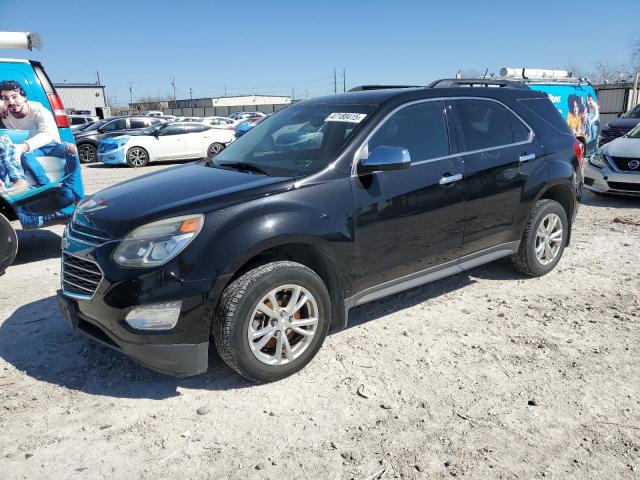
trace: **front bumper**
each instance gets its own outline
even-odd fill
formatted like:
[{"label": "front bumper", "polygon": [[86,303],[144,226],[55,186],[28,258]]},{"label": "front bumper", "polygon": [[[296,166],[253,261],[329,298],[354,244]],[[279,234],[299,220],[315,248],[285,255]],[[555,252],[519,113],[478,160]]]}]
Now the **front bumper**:
[{"label": "front bumper", "polygon": [[126,164],[126,156],[124,147],[120,147],[120,148],[112,150],[106,152],[102,152],[98,151],[97,156],[97,160],[102,163],[109,164],[123,165]]},{"label": "front bumper", "polygon": [[150,369],[160,373],[175,376],[191,376],[206,372],[208,368],[208,356],[209,342],[193,344],[159,344],[137,343],[120,339],[98,322],[80,313],[78,307],[78,302],[68,298],[59,290],[57,296],[60,310],[73,329],[79,330],[93,339],[106,346],[125,354]]},{"label": "front bumper", "polygon": [[625,195],[640,195],[640,172],[623,172],[617,171],[610,167],[600,168],[593,166],[590,162],[586,162],[584,170],[584,186],[588,189],[600,193],[607,193]]},{"label": "front bumper", "polygon": [[[150,369],[165,374],[177,376],[190,376],[206,372],[208,367],[208,353],[211,325],[208,301],[213,279],[189,280],[181,266],[187,269],[193,267],[186,261],[170,263],[155,269],[132,269],[120,268],[110,260],[118,241],[110,241],[100,245],[89,245],[65,234],[62,271],[63,289],[58,294],[59,308],[72,327],[79,330],[105,345],[129,356]],[[169,330],[151,331],[134,329],[125,320],[128,314],[137,306],[181,300],[182,306],[176,325]],[[76,285],[87,285],[72,276],[77,274],[78,270],[70,270],[65,258],[69,255],[97,265],[100,270],[93,293],[81,296],[65,287],[68,274]]]}]

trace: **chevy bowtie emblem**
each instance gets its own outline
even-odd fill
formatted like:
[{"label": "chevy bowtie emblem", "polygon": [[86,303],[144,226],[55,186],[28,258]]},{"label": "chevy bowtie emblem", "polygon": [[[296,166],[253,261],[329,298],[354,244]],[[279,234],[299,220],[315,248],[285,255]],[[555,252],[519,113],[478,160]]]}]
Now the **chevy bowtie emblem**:
[{"label": "chevy bowtie emblem", "polygon": [[85,202],[81,202],[78,207],[77,213],[82,214],[91,213],[104,208],[108,207],[108,203],[102,199],[90,199]]},{"label": "chevy bowtie emblem", "polygon": [[633,170],[638,169],[639,166],[640,168],[640,161],[636,160],[631,160],[628,164],[628,168]]}]

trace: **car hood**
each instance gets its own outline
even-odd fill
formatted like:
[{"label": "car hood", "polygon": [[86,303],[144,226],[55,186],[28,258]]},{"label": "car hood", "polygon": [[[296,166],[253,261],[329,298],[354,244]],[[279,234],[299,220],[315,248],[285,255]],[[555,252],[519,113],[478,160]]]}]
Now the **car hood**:
[{"label": "car hood", "polygon": [[627,129],[629,130],[634,127],[640,123],[640,119],[636,118],[618,118],[613,120],[606,125],[603,129],[612,128],[610,127],[617,128]]},{"label": "car hood", "polygon": [[620,137],[607,144],[603,148],[603,153],[606,155],[615,157],[640,158],[640,139],[636,138],[632,138]]},{"label": "car hood", "polygon": [[294,181],[289,178],[267,176],[207,166],[204,161],[170,168],[133,179],[101,191],[92,196],[90,202],[84,202],[79,205],[76,215],[78,221],[105,232],[115,238],[121,238],[134,228],[156,220],[192,213],[207,213],[268,194],[292,188]]}]

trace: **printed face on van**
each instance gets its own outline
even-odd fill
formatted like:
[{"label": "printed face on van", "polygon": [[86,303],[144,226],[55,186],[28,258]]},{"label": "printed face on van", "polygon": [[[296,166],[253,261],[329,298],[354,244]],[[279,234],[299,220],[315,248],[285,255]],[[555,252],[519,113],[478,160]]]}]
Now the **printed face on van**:
[{"label": "printed face on van", "polygon": [[5,105],[13,114],[18,114],[22,113],[27,101],[26,97],[21,94],[19,90],[2,90],[0,93],[0,97]]}]

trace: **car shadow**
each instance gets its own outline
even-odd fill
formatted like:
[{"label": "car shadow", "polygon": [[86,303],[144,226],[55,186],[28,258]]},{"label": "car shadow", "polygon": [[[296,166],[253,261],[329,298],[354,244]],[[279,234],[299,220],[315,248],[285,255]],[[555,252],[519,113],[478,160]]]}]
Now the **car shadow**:
[{"label": "car shadow", "polygon": [[60,257],[61,247],[61,236],[53,231],[41,229],[27,231],[21,230],[16,230],[18,238],[18,251],[15,259],[12,265],[19,265],[37,261]]},{"label": "car shadow", "polygon": [[194,377],[176,378],[156,373],[136,363],[125,355],[97,343],[78,331],[73,331],[59,311],[55,295],[20,307],[0,325],[0,356],[18,370],[35,379],[85,393],[123,398],[164,399],[180,395],[179,388],[214,390],[240,389],[255,385],[228,368],[215,352],[215,348],[209,348],[209,372]]},{"label": "car shadow", "polygon": [[585,189],[582,197],[581,204],[584,205],[594,207],[619,208],[635,208],[640,207],[640,196],[605,195],[598,195],[590,191]]}]

